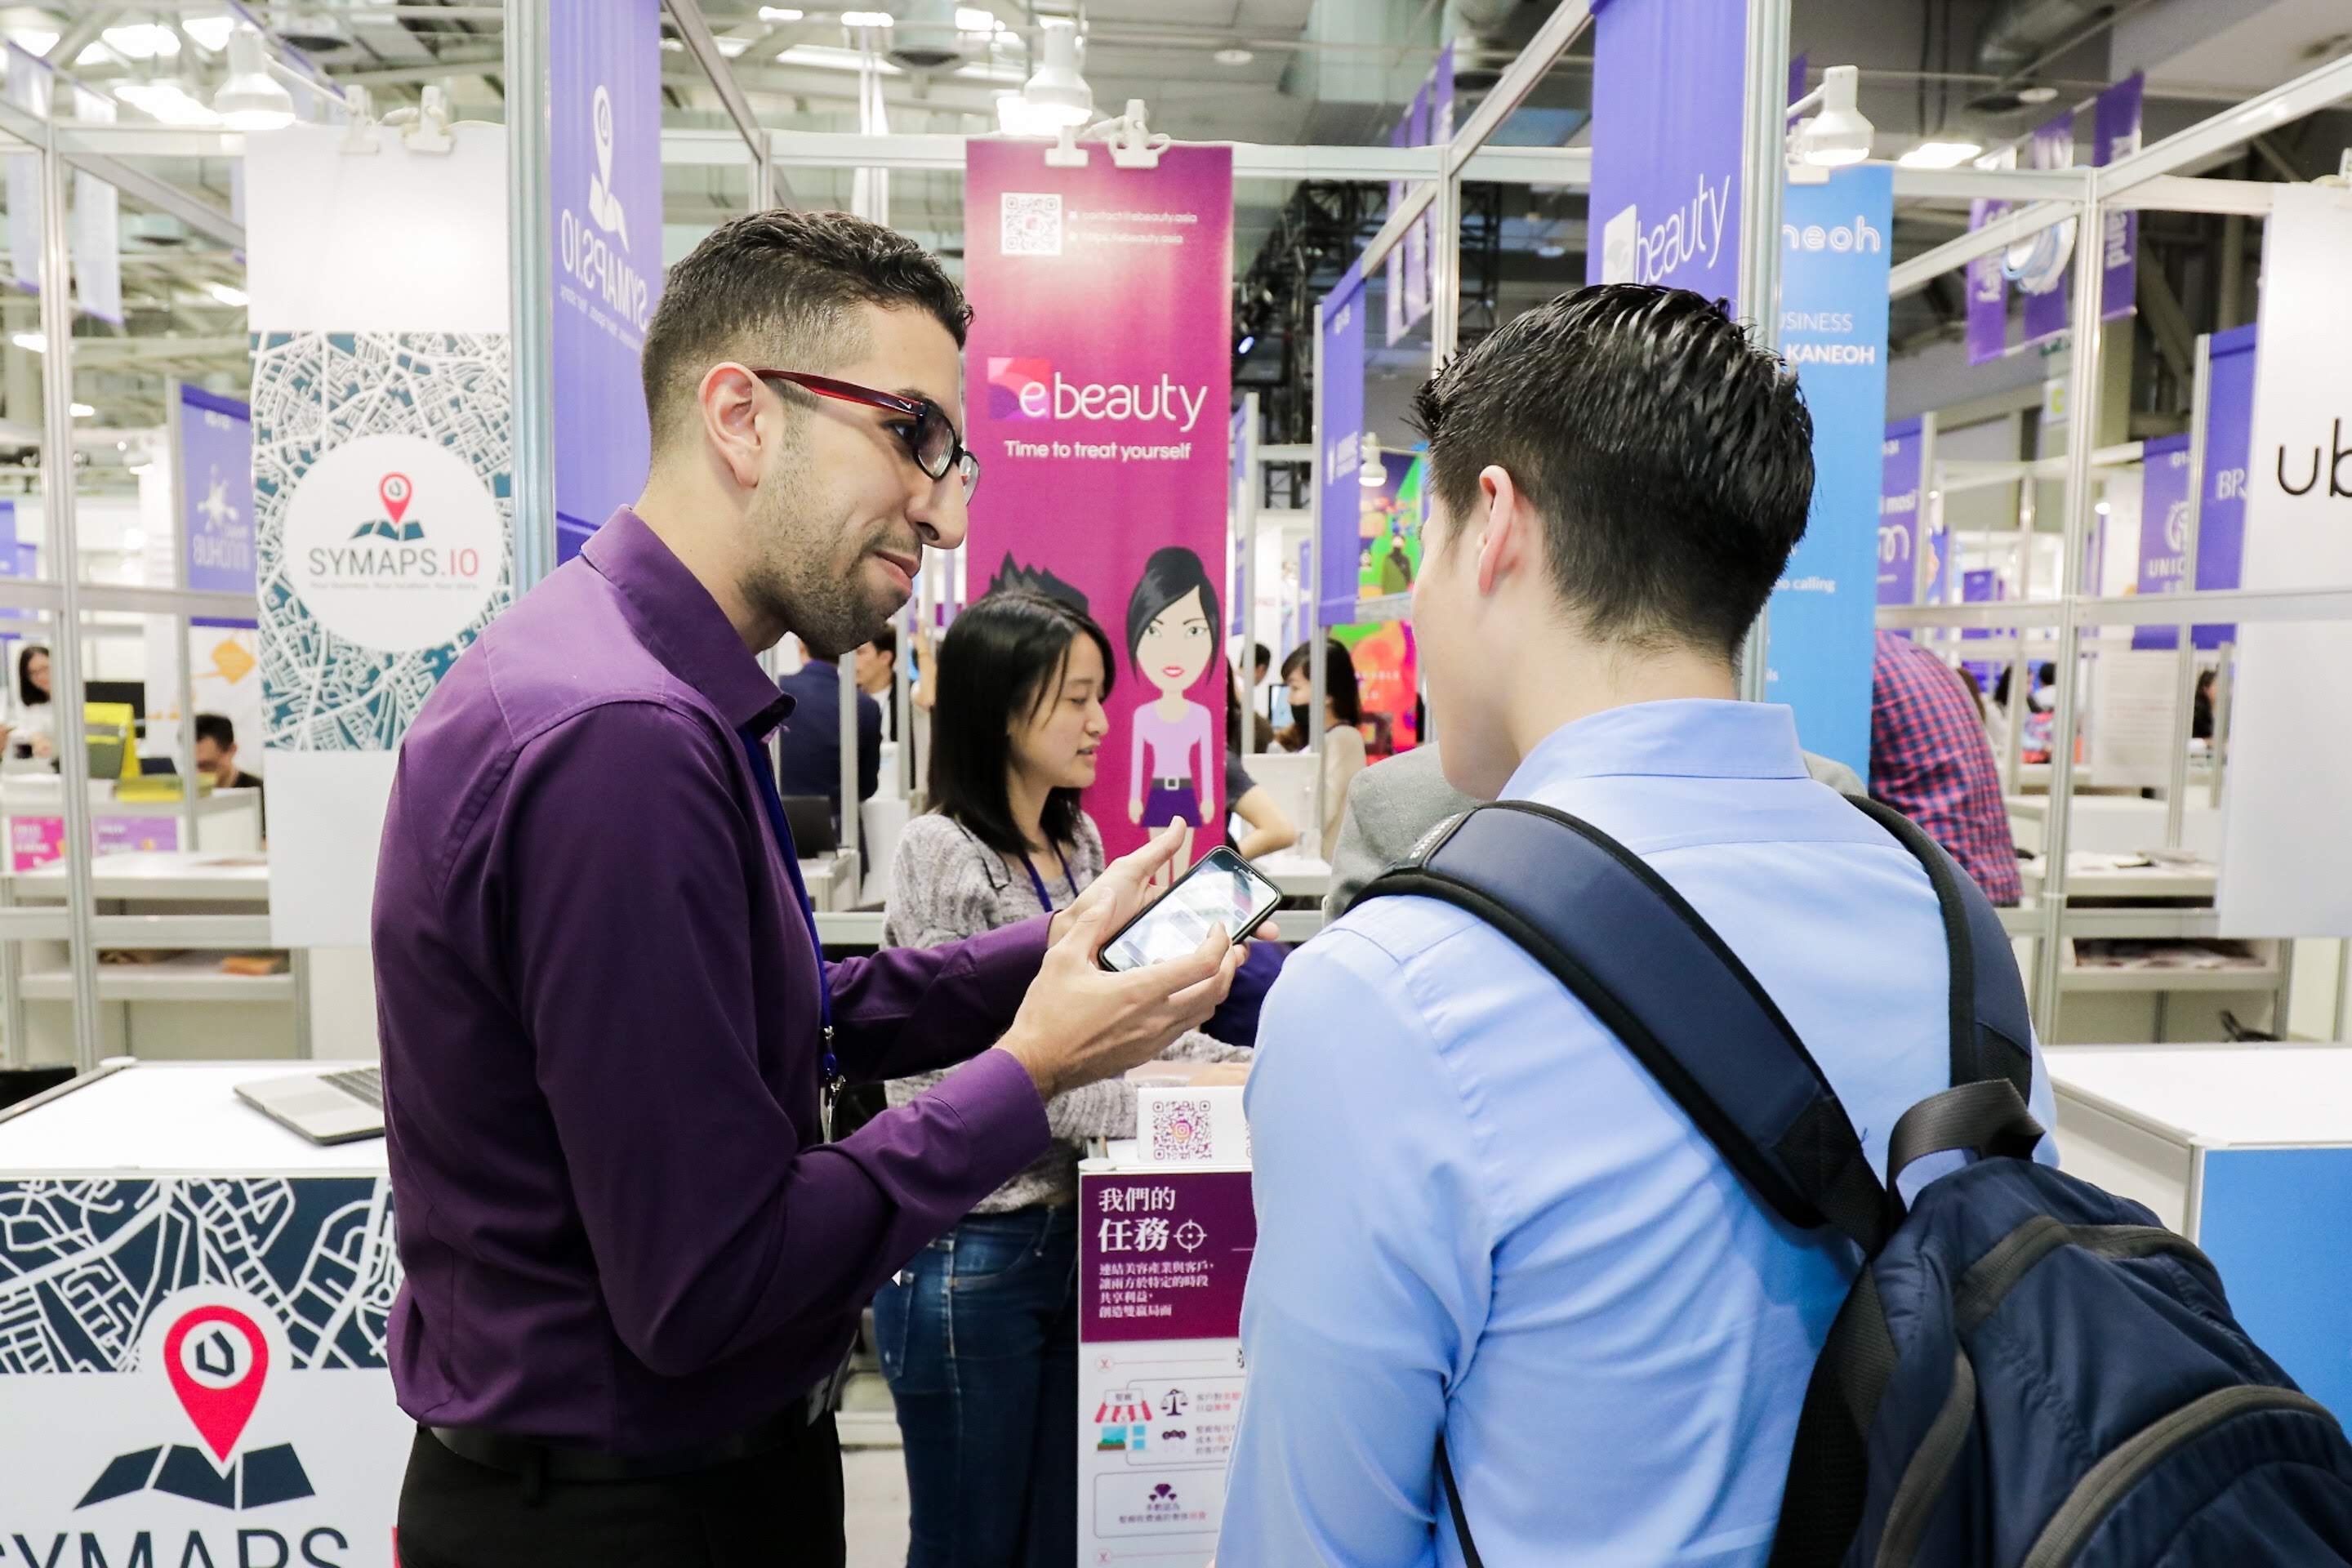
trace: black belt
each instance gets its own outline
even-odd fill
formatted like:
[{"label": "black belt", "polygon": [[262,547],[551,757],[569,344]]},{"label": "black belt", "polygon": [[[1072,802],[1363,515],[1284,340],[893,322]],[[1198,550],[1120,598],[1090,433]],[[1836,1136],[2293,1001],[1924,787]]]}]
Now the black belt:
[{"label": "black belt", "polygon": [[590,1482],[606,1483],[658,1479],[706,1470],[798,1444],[807,1431],[830,1411],[824,1389],[746,1432],[717,1444],[650,1455],[628,1455],[551,1444],[474,1429],[429,1426],[423,1428],[450,1452],[475,1464],[534,1481]]}]

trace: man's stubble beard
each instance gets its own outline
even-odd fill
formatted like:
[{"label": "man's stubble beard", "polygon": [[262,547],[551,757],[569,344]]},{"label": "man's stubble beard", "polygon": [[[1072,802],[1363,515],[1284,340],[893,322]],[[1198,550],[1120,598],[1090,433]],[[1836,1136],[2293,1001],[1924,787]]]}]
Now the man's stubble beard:
[{"label": "man's stubble beard", "polygon": [[799,637],[812,658],[831,661],[871,640],[888,621],[889,609],[870,603],[862,580],[867,541],[860,541],[845,569],[836,563],[845,541],[803,445],[793,452],[789,462],[761,486],[749,520],[753,537],[754,565],[745,587],[746,597]]}]

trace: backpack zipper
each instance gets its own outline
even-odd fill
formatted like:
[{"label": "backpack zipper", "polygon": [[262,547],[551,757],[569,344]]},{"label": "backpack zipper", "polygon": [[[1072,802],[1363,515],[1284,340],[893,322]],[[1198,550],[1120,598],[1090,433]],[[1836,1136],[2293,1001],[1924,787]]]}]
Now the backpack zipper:
[{"label": "backpack zipper", "polygon": [[2106,1456],[2086,1474],[2053,1514],[2021,1564],[2021,1568],[2064,1568],[2103,1521],[2117,1500],[2153,1468],[2192,1439],[2237,1416],[2270,1409],[2291,1410],[2335,1422],[2326,1406],[2294,1390],[2261,1385],[2233,1385],[2211,1392],[2152,1422]]}]

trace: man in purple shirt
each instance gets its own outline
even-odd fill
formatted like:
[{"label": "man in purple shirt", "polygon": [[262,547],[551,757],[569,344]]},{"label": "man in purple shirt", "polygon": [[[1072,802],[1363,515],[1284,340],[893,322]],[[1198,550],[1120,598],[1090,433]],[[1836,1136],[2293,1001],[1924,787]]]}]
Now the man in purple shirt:
[{"label": "man in purple shirt", "polygon": [[[914,244],[859,219],[776,211],[725,225],[672,270],[643,355],[655,456],[645,493],[486,632],[443,680],[404,743],[382,847],[373,924],[392,1173],[405,1283],[392,1315],[391,1363],[401,1405],[420,1422],[401,1501],[398,1547],[404,1565],[840,1563],[843,1554],[839,1455],[824,1394],[868,1297],[917,1251],[1047,1148],[1045,1099],[1142,1062],[1212,1014],[1243,954],[1216,937],[1190,958],[1112,976],[1093,961],[1176,844],[1174,833],[1118,865],[1063,914],[950,947],[822,964],[763,743],[790,709],[755,658],[792,630],[822,659],[866,642],[907,599],[924,548],[958,544],[977,467],[960,444],[961,347],[970,312],[957,286]],[[894,1078],[969,1058],[930,1093],[835,1143],[826,1135],[835,1082]]]}]

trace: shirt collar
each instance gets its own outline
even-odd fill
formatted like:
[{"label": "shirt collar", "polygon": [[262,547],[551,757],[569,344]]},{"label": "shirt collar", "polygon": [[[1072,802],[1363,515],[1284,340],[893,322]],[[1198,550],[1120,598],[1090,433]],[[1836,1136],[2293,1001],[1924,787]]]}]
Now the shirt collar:
[{"label": "shirt collar", "polygon": [[645,521],[625,506],[583,546],[582,556],[618,593],[631,628],[668,670],[711,702],[729,725],[757,739],[766,736],[792,707],[744,644],[713,597]]},{"label": "shirt collar", "polygon": [[1505,798],[1528,798],[1547,786],[1570,778],[1624,775],[1738,778],[1801,778],[1808,776],[1796,734],[1792,710],[1784,705],[1729,700],[1678,700],[1615,707],[1566,724],[1541,741],[1523,759],[1503,791]]}]

